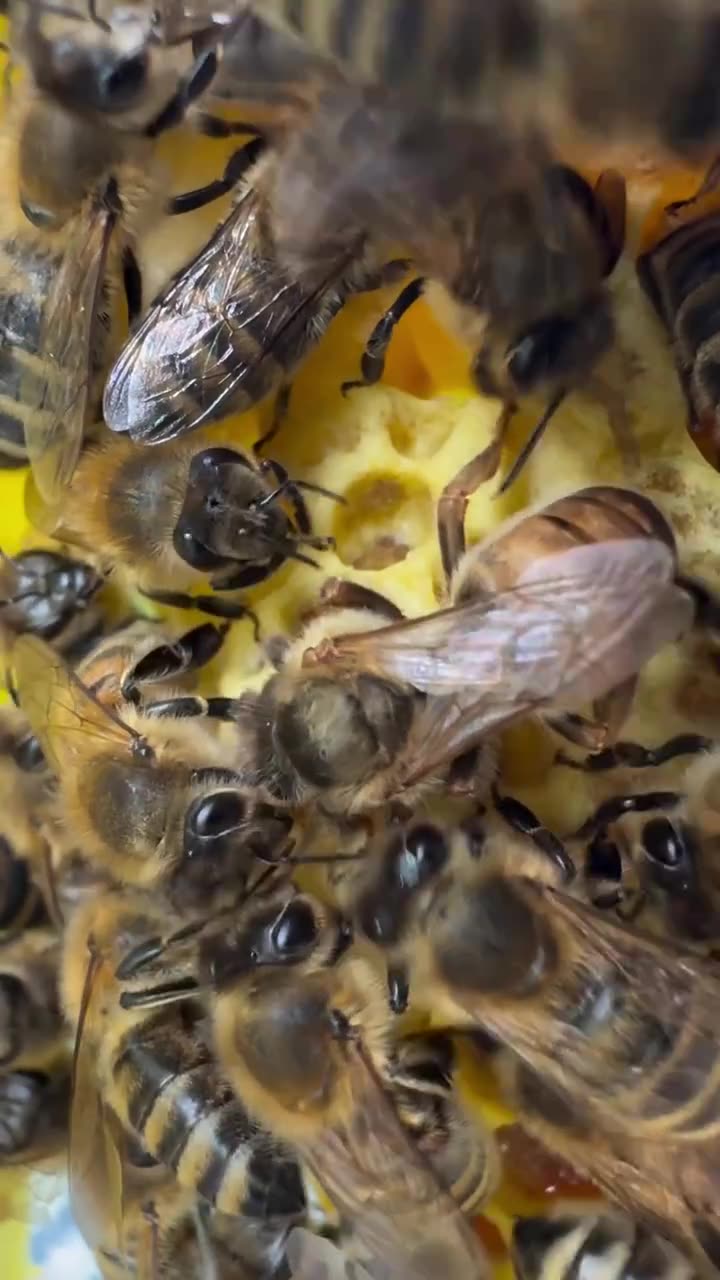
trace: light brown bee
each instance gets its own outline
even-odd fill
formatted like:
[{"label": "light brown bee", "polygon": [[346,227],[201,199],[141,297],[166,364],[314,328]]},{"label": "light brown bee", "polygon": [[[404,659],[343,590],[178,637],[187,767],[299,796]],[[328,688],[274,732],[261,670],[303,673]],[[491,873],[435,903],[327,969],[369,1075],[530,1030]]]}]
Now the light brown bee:
[{"label": "light brown bee", "polygon": [[[288,1227],[304,1218],[304,1191],[297,1165],[279,1144],[255,1125],[219,1071],[205,1036],[202,1007],[192,1003],[148,1010],[132,1004],[133,982],[122,970],[127,953],[167,932],[169,918],[155,898],[116,892],[101,895],[77,910],[68,927],[63,948],[62,988],[66,1015],[76,1030],[70,1134],[70,1188],[74,1216],[89,1246],[122,1256],[122,1173],[128,1164],[142,1167],[156,1163],[174,1172],[179,1186],[228,1214],[253,1220],[261,1240],[280,1257]],[[162,972],[169,983],[177,976],[171,961]]]},{"label": "light brown bee", "polygon": [[11,656],[19,702],[56,777],[62,816],[72,842],[97,869],[126,884],[160,888],[180,909],[196,909],[201,894],[203,911],[241,894],[257,857],[273,860],[287,850],[291,818],[258,801],[226,763],[228,751],[208,727],[208,717],[226,718],[229,701],[182,694],[135,706],[124,700],[117,712],[103,702],[37,637],[21,636]]},{"label": "light brown bee", "polygon": [[238,714],[252,743],[250,754],[257,766],[252,778],[270,797],[292,805],[314,803],[333,813],[358,814],[396,798],[412,806],[419,792],[440,783],[452,763],[477,748],[493,730],[523,715],[543,713],[576,739],[583,728],[564,708],[601,700],[618,687],[622,711],[636,673],[658,648],[677,637],[693,620],[692,586],[676,577],[674,538],[657,509],[643,497],[623,490],[586,490],[500,528],[493,537],[464,553],[463,517],[467,494],[459,481],[441,502],[440,533],[452,604],[426,617],[385,623],[392,606],[345,583],[330,593],[330,603],[349,605],[316,620],[288,651],[282,668],[256,697],[242,700]]},{"label": "light brown bee", "polygon": [[[349,946],[352,937],[343,921],[309,898],[285,888],[248,908],[220,933],[210,926],[199,941],[198,980],[209,991],[216,1047],[222,1067],[253,1116],[281,1140],[290,1144],[319,1179],[342,1217],[360,1261],[369,1256],[370,1271],[380,1259],[392,1275],[435,1276],[441,1255],[448,1276],[484,1276],[485,1260],[459,1209],[475,1206],[492,1188],[496,1171],[495,1154],[482,1135],[457,1114],[458,1102],[449,1094],[442,1048],[421,1040],[393,1048],[387,1005],[368,951]],[[169,998],[172,983],[149,984],[142,998],[148,1003]],[[176,999],[188,990],[176,983]]]}]

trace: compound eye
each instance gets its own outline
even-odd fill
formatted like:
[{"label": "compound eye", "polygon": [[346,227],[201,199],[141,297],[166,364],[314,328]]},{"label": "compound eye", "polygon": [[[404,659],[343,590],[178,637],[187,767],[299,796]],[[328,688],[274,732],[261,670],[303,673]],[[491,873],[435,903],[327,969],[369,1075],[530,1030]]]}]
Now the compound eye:
[{"label": "compound eye", "polygon": [[201,838],[216,838],[237,830],[248,819],[244,798],[234,791],[221,791],[202,798],[193,805],[188,815],[188,828],[192,835]]},{"label": "compound eye", "polygon": [[146,53],[142,52],[131,56],[113,60],[110,64],[100,69],[98,76],[98,109],[105,111],[121,110],[129,107],[135,103],[146,82],[148,66]]},{"label": "compound eye", "polygon": [[667,818],[655,818],[646,823],[643,832],[643,847],[648,857],[668,869],[674,869],[687,861],[687,851],[682,831],[677,829]]},{"label": "compound eye", "polygon": [[293,954],[309,950],[315,943],[317,936],[317,926],[314,912],[306,902],[299,901],[289,905],[272,931],[272,940],[275,950],[281,955]]},{"label": "compound eye", "polygon": [[424,884],[441,870],[448,858],[448,847],[440,831],[431,825],[422,825],[412,829],[407,836],[404,848],[398,861],[397,871],[399,883],[404,887],[414,887]]}]

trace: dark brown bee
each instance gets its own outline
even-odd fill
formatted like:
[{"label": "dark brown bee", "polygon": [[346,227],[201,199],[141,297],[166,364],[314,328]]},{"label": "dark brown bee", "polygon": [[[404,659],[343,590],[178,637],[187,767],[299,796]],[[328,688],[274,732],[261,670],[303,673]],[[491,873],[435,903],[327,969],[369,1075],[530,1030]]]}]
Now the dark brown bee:
[{"label": "dark brown bee", "polygon": [[82,651],[98,637],[105,623],[100,603],[96,598],[103,584],[103,578],[91,565],[49,548],[27,550],[14,557],[2,557],[0,564],[0,617],[3,625],[14,631],[29,631],[51,642],[62,652],[71,657]]},{"label": "dark brown bee", "polygon": [[521,1218],[514,1224],[512,1240],[512,1260],[518,1280],[571,1280],[591,1274],[596,1280],[693,1280],[696,1275],[689,1263],[668,1243],[622,1214],[600,1210],[593,1212],[570,1205],[555,1207],[550,1215],[536,1218]]},{"label": "dark brown bee", "polygon": [[[432,1010],[434,1026],[480,1026],[504,1045],[507,1084],[526,1128],[651,1230],[671,1239],[693,1264],[699,1276],[716,1277],[720,1264],[716,1187],[720,1174],[720,1132],[716,1035],[720,990],[715,972],[694,955],[625,928],[551,887],[558,873],[534,854],[522,867],[516,850],[501,850],[480,860],[465,879],[441,874],[408,891],[414,904],[403,937],[412,994],[419,1010]],[[658,1000],[648,1002],[648,991],[658,992]]]},{"label": "dark brown bee", "polygon": [[656,212],[650,215],[642,252],[637,261],[639,279],[667,332],[672,344],[676,366],[688,407],[688,433],[703,456],[716,470],[720,470],[720,340],[716,309],[720,295],[720,270],[717,265],[720,242],[720,198],[717,169],[714,165],[696,196],[688,200],[667,206],[659,218]]},{"label": "dark brown bee", "polygon": [[0,375],[0,434],[14,460],[29,456],[43,501],[56,503],[71,475],[85,434],[99,420],[102,384],[113,338],[123,326],[116,302],[124,294],[130,324],[142,310],[142,282],[135,251],[139,237],[165,213],[192,211],[231,188],[246,163],[242,149],[229,160],[223,180],[167,200],[168,179],[154,139],[179,121],[206,86],[217,62],[218,29],[209,21],[202,30],[186,30],[167,42],[160,39],[157,14],[150,6],[110,6],[109,19],[38,0],[19,0],[12,13],[14,54],[25,69],[3,125],[0,150],[8,185],[0,222],[0,327],[4,351]]},{"label": "dark brown bee", "polygon": [[397,281],[408,269],[405,261],[386,262],[364,235],[351,228],[342,243],[318,247],[318,266],[293,274],[280,261],[274,242],[272,206],[280,160],[276,152],[260,158],[240,190],[234,208],[196,258],[178,274],[165,293],[156,300],[124,348],[109,375],[104,396],[104,419],[114,431],[127,432],[136,441],[156,444],[247,409],[274,392],[280,394],[278,415],[285,411],[289,384],[297,367],[318,341],[351,295]]},{"label": "dark brown bee", "polygon": [[29,517],[41,527],[56,531],[86,549],[104,566],[122,574],[129,584],[162,604],[199,609],[210,615],[231,618],[250,617],[258,625],[252,610],[233,593],[263,582],[291,558],[314,566],[306,551],[327,549],[332,539],[311,534],[312,525],[301,490],[312,490],[334,499],[336,495],[301,481],[294,482],[280,464],[270,460],[260,462],[240,449],[223,446],[204,447],[193,441],[172,442],[148,452],[125,439],[108,438],[101,447],[89,447],[81,456],[65,489],[62,508],[48,509],[28,495]]},{"label": "dark brown bee", "polygon": [[577,171],[556,163],[537,138],[518,135],[502,118],[475,124],[404,115],[387,94],[358,91],[354,99],[346,87],[327,94],[307,125],[292,133],[283,149],[272,199],[274,233],[280,256],[297,274],[322,268],[326,244],[347,244],[350,235],[370,234],[376,244],[401,245],[419,274],[407,284],[370,335],[362,361],[360,381],[345,384],[344,390],[373,383],[382,376],[387,348],[395,325],[421,294],[427,294],[439,317],[470,352],[472,378],[481,392],[502,399],[506,407],[497,424],[501,441],[519,399],[538,392],[548,404],[528,447],[532,449],[559,404],[573,388],[582,386],[613,341],[614,324],[603,280],[613,269],[624,244],[625,186],[620,174],[604,171],[593,188]]},{"label": "dark brown bee", "polygon": [[67,1140],[70,1094],[69,1066],[58,1064],[50,1072],[26,1070],[14,1070],[0,1074],[0,1167],[19,1163],[33,1165],[49,1157],[60,1154]]},{"label": "dark brown bee", "polygon": [[490,0],[478,6],[471,0],[419,0],[410,6],[401,0],[327,0],[322,6],[285,0],[253,0],[259,13],[293,29],[317,52],[337,58],[344,69],[360,80],[389,84],[408,106],[481,118],[499,105],[503,113],[532,128],[545,127],[552,136],[585,128],[600,142],[632,140],[638,150],[651,143],[685,154],[714,148],[720,136],[720,102],[714,69],[719,37],[717,8],[711,0],[688,5],[674,0],[637,0],[630,8],[619,0],[598,0],[589,6],[576,0],[559,8],[549,0]]}]

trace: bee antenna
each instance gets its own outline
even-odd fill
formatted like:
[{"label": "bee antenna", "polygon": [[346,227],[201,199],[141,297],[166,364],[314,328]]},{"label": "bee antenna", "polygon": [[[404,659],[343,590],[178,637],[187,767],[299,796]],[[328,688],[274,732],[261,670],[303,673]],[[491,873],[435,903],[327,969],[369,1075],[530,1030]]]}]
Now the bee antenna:
[{"label": "bee antenna", "polygon": [[518,477],[543,435],[549,423],[568,394],[563,388],[551,399],[538,423],[531,434],[507,475],[499,487],[495,496],[498,497],[506,493]]}]

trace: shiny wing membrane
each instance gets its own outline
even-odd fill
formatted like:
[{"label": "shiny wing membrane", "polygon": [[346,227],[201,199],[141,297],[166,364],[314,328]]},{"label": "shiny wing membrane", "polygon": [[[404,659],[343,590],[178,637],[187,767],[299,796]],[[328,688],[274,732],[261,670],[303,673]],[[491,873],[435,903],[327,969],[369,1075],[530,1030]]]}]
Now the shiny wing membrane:
[{"label": "shiny wing membrane", "polygon": [[20,705],[41,745],[44,755],[54,772],[61,773],[68,763],[68,754],[86,751],[89,741],[115,743],[126,751],[130,746],[134,734],[120,719],[99,703],[56,652],[40,638],[30,635],[21,635],[14,643],[11,653],[12,674]]},{"label": "shiny wing membrane", "polygon": [[105,276],[108,251],[116,216],[103,197],[94,196],[73,220],[60,267],[54,279],[44,310],[39,344],[40,370],[35,366],[26,379],[23,396],[29,411],[26,420],[26,442],[36,488],[42,500],[51,507],[59,502],[72,479],[82,445],[88,417],[100,328],[107,322],[99,313]]},{"label": "shiny wing membrane", "polygon": [[441,1274],[449,1280],[487,1280],[489,1272],[480,1243],[449,1194],[443,1189],[430,1165],[402,1127],[394,1109],[360,1044],[348,1046],[351,1089],[355,1104],[354,1114],[345,1126],[327,1130],[307,1151],[309,1162],[359,1244],[362,1263],[373,1280],[431,1280]]}]

